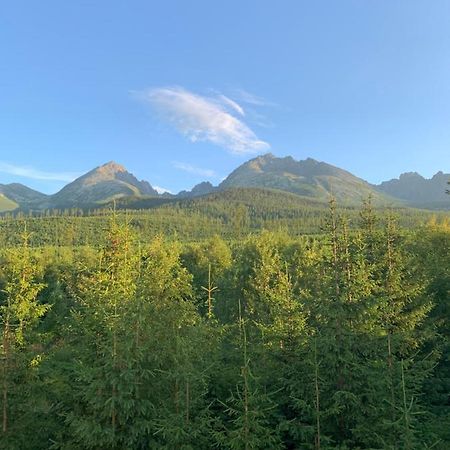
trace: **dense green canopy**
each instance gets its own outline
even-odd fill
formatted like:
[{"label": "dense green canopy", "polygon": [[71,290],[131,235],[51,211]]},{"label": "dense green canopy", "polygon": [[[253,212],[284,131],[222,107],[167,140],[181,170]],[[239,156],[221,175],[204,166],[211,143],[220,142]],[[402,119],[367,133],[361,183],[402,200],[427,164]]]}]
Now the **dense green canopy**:
[{"label": "dense green canopy", "polygon": [[[333,200],[318,216],[313,208],[305,212],[305,223],[295,213],[280,230],[263,229],[272,220],[246,207],[245,202],[210,212],[208,222],[200,212],[209,206],[204,202],[194,200],[189,211],[171,208],[163,213],[117,211],[87,216],[66,214],[36,218],[12,218],[0,220],[0,347],[1,431],[0,448],[12,450],[67,449],[398,449],[450,448],[450,228],[445,216],[427,217],[428,223],[402,226],[395,213],[375,211],[368,199],[360,210],[338,208]],[[306,223],[310,223],[313,234],[301,234]]]}]

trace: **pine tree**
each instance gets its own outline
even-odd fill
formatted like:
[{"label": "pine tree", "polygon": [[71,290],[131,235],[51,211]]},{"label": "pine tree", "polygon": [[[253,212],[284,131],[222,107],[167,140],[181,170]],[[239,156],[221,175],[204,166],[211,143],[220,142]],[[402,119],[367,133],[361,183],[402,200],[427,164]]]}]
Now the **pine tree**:
[{"label": "pine tree", "polygon": [[[259,362],[255,375],[258,380],[276,391],[276,411],[278,415],[285,415],[286,419],[281,420],[280,427],[286,435],[286,439],[291,439],[297,445],[304,445],[304,424],[297,426],[295,416],[298,408],[293,404],[292,397],[299,393],[298,385],[303,385],[306,378],[302,373],[306,365],[304,360],[308,350],[307,343],[308,337],[307,314],[304,302],[307,297],[303,285],[294,284],[295,277],[300,269],[297,259],[293,264],[291,244],[284,234],[264,232],[261,235],[248,240],[243,250],[244,259],[240,263],[243,269],[238,279],[243,279],[244,285],[243,293],[246,312],[252,320],[247,329],[253,341],[253,353]],[[303,431],[298,431],[299,426]]]},{"label": "pine tree", "polygon": [[35,330],[39,320],[49,309],[50,305],[40,303],[38,297],[44,286],[41,280],[41,273],[40,266],[29,245],[30,235],[26,230],[21,234],[22,242],[21,247],[8,250],[4,264],[4,284],[0,301],[0,321],[2,337],[1,347],[2,367],[1,373],[2,399],[2,439],[10,441],[10,448],[15,448],[13,443],[16,439],[13,433],[17,431],[16,421],[19,417],[19,411],[26,409],[26,406],[22,404],[26,377],[33,360],[37,362],[39,358],[31,347],[32,343],[31,334]]},{"label": "pine tree", "polygon": [[436,365],[433,375],[426,382],[423,398],[432,417],[428,433],[436,435],[441,441],[439,449],[444,449],[450,440],[450,429],[447,425],[450,421],[450,327],[448,319],[450,315],[450,229],[444,224],[435,223],[418,230],[412,235],[412,247],[411,251],[414,256],[413,262],[419,277],[426,279],[425,294],[432,299],[435,306],[426,321],[427,326],[436,330],[436,338],[428,343],[425,347],[426,351],[440,351],[440,358]]},{"label": "pine tree", "polygon": [[220,316],[221,301],[220,297],[222,292],[225,287],[224,277],[232,262],[230,248],[218,235],[201,243],[190,244],[182,253],[182,259],[184,264],[193,276],[193,284],[195,299],[198,305],[199,312],[204,316],[210,316],[215,309]]},{"label": "pine tree", "polygon": [[246,321],[242,314],[241,305],[239,301],[239,317],[238,321],[239,331],[239,349],[241,353],[242,362],[239,381],[225,404],[225,412],[229,417],[229,425],[225,424],[225,429],[214,433],[218,445],[232,450],[271,449],[279,449],[283,448],[277,428],[270,421],[271,414],[276,405],[270,396],[264,391],[264,387],[259,383],[259,379],[253,374],[249,352],[249,347]]},{"label": "pine tree", "polygon": [[[360,235],[350,232],[347,218],[338,216],[335,200],[331,198],[329,215],[324,229],[327,237],[328,252],[323,258],[321,272],[322,287],[316,292],[311,311],[311,323],[315,329],[314,338],[310,345],[310,352],[315,358],[309,362],[310,371],[314,376],[309,376],[308,386],[314,385],[316,398],[311,400],[311,388],[305,394],[309,405],[310,417],[320,417],[322,440],[321,447],[335,446],[339,448],[347,446],[356,446],[360,444],[353,433],[358,417],[362,412],[361,388],[365,381],[359,370],[364,363],[363,357],[367,347],[367,341],[364,337],[364,331],[372,285],[364,256],[363,245]],[[317,411],[318,406],[317,395],[319,389],[321,411]],[[318,444],[316,422],[316,449]]]},{"label": "pine tree", "polygon": [[[420,352],[430,335],[429,330],[423,328],[423,323],[432,306],[430,301],[422,295],[421,279],[414,279],[408,265],[407,256],[402,248],[400,235],[394,218],[390,214],[386,220],[385,229],[374,250],[376,256],[376,264],[370,259],[371,277],[373,283],[371,305],[366,330],[369,346],[367,352],[367,360],[363,374],[368,380],[367,388],[363,392],[367,404],[372,406],[364,408],[364,416],[360,416],[356,434],[366,445],[397,449],[404,448],[423,448],[427,440],[419,440],[420,430],[412,429],[413,419],[420,411],[418,394],[426,377],[430,375],[434,359],[433,353],[426,355]],[[408,428],[406,424],[405,417],[408,417]],[[404,405],[407,398],[409,406]]]},{"label": "pine tree", "polygon": [[149,372],[150,378],[142,387],[144,395],[153,406],[152,429],[155,436],[148,441],[151,448],[210,448],[210,414],[206,399],[207,389],[207,378],[212,365],[209,356],[215,352],[216,336],[210,335],[211,327],[199,315],[192,300],[191,276],[181,264],[180,255],[180,246],[176,243],[167,243],[160,237],[155,239],[143,253],[144,260],[142,266],[137,293],[141,308],[141,339],[145,344],[145,350],[142,354],[142,364]]},{"label": "pine tree", "polygon": [[87,448],[94,447],[123,448],[127,438],[125,430],[130,412],[133,385],[126,384],[130,359],[130,329],[131,325],[129,313],[136,289],[136,278],[137,258],[132,249],[132,237],[128,224],[120,225],[113,213],[110,224],[105,245],[101,252],[96,269],[92,272],[86,271],[78,280],[77,294],[79,298],[80,306],[75,312],[71,338],[76,346],[74,358],[76,362],[72,381],[74,385],[74,405],[70,405],[67,421],[71,431],[69,442]]}]

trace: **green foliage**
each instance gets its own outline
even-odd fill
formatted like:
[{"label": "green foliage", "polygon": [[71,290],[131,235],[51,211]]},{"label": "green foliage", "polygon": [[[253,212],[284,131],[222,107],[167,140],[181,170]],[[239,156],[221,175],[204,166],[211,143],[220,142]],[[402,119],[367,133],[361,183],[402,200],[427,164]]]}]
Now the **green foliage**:
[{"label": "green foliage", "polygon": [[238,319],[239,333],[238,347],[241,353],[242,361],[238,383],[224,405],[226,414],[229,418],[229,424],[224,426],[224,430],[214,433],[219,446],[233,450],[268,449],[276,449],[282,447],[278,429],[270,419],[276,404],[265,391],[263,386],[252,372],[246,326],[246,322],[242,315],[240,302]]},{"label": "green foliage", "polygon": [[21,447],[21,433],[27,418],[26,409],[32,407],[34,398],[30,398],[31,392],[28,384],[33,377],[36,366],[40,364],[41,356],[38,349],[39,339],[35,332],[38,322],[50,307],[50,305],[41,303],[37,296],[45,286],[40,280],[42,270],[37,259],[32,255],[28,244],[30,235],[26,231],[21,235],[22,243],[20,248],[9,249],[5,254],[2,263],[2,287],[0,301],[1,359],[2,364],[0,378],[2,393],[2,438],[7,444],[12,449]]},{"label": "green foliage", "polygon": [[[234,188],[191,199],[164,199],[160,198],[136,199],[117,199],[114,203],[118,209],[116,215],[120,218],[130,216],[130,226],[137,234],[141,242],[149,242],[157,235],[163,233],[166,237],[190,242],[207,239],[218,235],[226,239],[241,239],[251,232],[265,230],[277,231],[284,230],[293,236],[320,233],[322,223],[327,214],[327,203],[323,201],[270,189]],[[33,233],[31,244],[35,246],[75,247],[86,246],[99,246],[103,239],[103,233],[108,227],[109,209],[99,207],[99,209],[83,210],[75,208],[56,210],[47,210],[36,213],[5,213],[0,216],[0,243],[4,242],[7,246],[20,244],[17,231],[20,227],[22,219],[27,217],[28,228]],[[416,209],[400,207],[396,209],[402,226],[412,228],[425,223],[429,218],[436,217],[438,221],[444,221],[447,215],[444,211],[435,213]],[[357,224],[359,209],[353,206],[339,206],[339,211],[345,214],[352,222],[354,228]]]},{"label": "green foliage", "polygon": [[[335,449],[447,449],[450,444],[448,425],[450,417],[450,331],[448,323],[450,291],[450,234],[447,220],[438,216],[419,228],[405,228],[395,212],[383,214],[367,200],[360,211],[339,208],[332,199],[325,214],[323,205],[301,211],[288,196],[283,209],[274,207],[280,198],[270,190],[262,194],[261,207],[232,191],[218,194],[224,203],[196,198],[182,204],[169,203],[145,212],[118,212],[88,216],[63,215],[27,219],[27,226],[34,234],[22,235],[22,221],[6,218],[0,222],[0,280],[2,417],[8,418],[0,439],[0,449],[71,449]],[[306,227],[318,234],[297,236]],[[272,230],[258,230],[269,224]]]}]

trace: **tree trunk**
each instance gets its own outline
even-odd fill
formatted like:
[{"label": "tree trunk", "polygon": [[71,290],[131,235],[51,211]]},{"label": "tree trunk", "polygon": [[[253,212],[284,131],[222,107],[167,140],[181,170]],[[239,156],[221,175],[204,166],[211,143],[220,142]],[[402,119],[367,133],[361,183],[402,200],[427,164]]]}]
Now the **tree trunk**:
[{"label": "tree trunk", "polygon": [[3,393],[2,398],[3,402],[2,409],[2,429],[3,433],[6,433],[8,429],[8,380],[9,358],[9,324],[8,320],[5,324],[5,329],[3,333],[3,349],[4,353],[3,376]]}]

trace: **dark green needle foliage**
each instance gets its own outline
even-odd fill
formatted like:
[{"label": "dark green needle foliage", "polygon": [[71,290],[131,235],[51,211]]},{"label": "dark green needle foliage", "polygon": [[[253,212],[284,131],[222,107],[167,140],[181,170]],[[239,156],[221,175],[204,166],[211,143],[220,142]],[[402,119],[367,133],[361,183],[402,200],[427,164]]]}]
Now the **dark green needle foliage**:
[{"label": "dark green needle foliage", "polygon": [[12,449],[19,448],[26,442],[23,433],[38,400],[33,396],[34,378],[44,353],[37,328],[40,320],[50,308],[50,304],[44,304],[39,301],[39,293],[43,290],[41,261],[33,253],[29,246],[30,235],[26,232],[26,225],[25,230],[21,235],[21,243],[19,247],[7,250],[1,263],[2,272],[0,301],[1,359],[0,377],[1,387],[1,407],[2,425],[0,442],[5,442],[5,446]]},{"label": "dark green needle foliage", "polygon": [[326,205],[300,203],[277,192],[229,191],[183,202],[163,202],[146,211],[51,212],[27,219],[28,233],[23,234],[23,219],[4,216],[0,221],[0,389],[1,421],[0,450],[74,449],[196,449],[409,450],[450,448],[450,231],[448,214],[378,210],[368,198],[360,209],[339,207],[333,199]]},{"label": "dark green needle foliage", "polygon": [[273,420],[273,411],[276,407],[276,403],[272,400],[265,387],[253,373],[247,333],[246,322],[242,314],[240,302],[239,304],[238,330],[239,334],[237,346],[241,356],[241,363],[238,381],[226,403],[223,403],[228,420],[226,422],[225,429],[215,433],[218,446],[235,450],[268,449],[274,449],[283,448],[277,427]]}]

